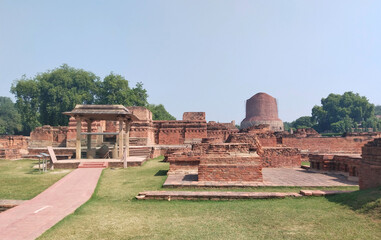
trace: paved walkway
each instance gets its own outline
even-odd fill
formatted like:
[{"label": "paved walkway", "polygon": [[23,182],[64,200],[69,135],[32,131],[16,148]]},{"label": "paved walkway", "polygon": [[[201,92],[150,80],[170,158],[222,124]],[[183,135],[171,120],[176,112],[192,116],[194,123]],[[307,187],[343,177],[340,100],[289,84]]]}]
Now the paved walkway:
[{"label": "paved walkway", "polygon": [[33,199],[26,201],[20,205],[4,212],[0,213],[0,239],[5,240],[11,239],[16,240],[21,239],[25,240],[30,239],[35,239],[66,216],[72,213],[90,198],[93,193],[96,186],[102,170],[101,168],[85,168],[81,169],[76,169]]},{"label": "paved walkway", "polygon": [[328,174],[318,173],[299,168],[263,168],[262,172],[263,176],[263,182],[225,182],[197,181],[197,174],[190,174],[186,175],[178,174],[169,175],[163,186],[166,187],[183,187],[187,186],[192,187],[246,187],[269,186],[296,186],[309,187],[332,186],[356,186],[359,184],[348,180],[345,176],[337,174]]}]

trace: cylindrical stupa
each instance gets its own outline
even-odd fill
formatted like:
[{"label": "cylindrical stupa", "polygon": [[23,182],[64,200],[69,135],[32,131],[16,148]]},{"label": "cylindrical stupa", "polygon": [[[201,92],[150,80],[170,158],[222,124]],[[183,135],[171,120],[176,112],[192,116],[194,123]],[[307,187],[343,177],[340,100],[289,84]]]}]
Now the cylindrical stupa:
[{"label": "cylindrical stupa", "polygon": [[269,124],[271,130],[276,131],[284,131],[283,121],[279,119],[278,114],[277,103],[276,99],[269,95],[265,93],[257,93],[246,101],[246,117],[241,123],[241,130],[253,126],[263,124]]}]

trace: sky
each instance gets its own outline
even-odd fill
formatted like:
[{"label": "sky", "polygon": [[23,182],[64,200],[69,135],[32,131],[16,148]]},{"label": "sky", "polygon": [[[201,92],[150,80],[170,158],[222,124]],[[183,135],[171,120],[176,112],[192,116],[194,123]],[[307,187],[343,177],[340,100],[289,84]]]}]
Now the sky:
[{"label": "sky", "polygon": [[266,92],[278,100],[279,117],[284,121],[292,121],[301,116],[310,116],[312,107],[320,104],[321,99],[331,93],[341,94],[347,91],[352,91],[368,98],[371,103],[381,104],[381,1],[285,0],[274,1],[240,0],[154,0],[118,1],[108,0],[44,1],[0,0],[0,96],[14,97],[9,91],[13,82],[25,75],[29,77],[58,67],[65,63],[72,67],[90,71],[103,78],[111,72],[124,76],[133,87],[137,82],[142,82],[149,95],[149,103],[163,104],[169,112],[178,119],[182,119],[183,112],[196,111],[206,112],[207,121],[229,122],[234,120],[239,124],[245,117],[245,101],[258,92]]}]

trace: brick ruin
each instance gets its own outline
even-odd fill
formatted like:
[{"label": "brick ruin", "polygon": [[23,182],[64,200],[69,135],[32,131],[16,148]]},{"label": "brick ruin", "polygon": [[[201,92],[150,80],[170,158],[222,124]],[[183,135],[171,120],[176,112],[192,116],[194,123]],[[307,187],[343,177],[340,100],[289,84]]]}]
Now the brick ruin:
[{"label": "brick ruin", "polygon": [[373,141],[369,142],[362,147],[362,157],[359,169],[359,181],[360,189],[364,189],[373,188],[381,186],[381,137]]},{"label": "brick ruin", "polygon": [[198,181],[251,182],[262,182],[262,167],[299,167],[301,164],[301,157],[299,149],[295,148],[286,147],[280,144],[274,147],[263,147],[258,136],[265,136],[262,134],[268,133],[269,126],[265,124],[264,128],[253,127],[248,130],[231,133],[225,141],[214,138],[204,138],[201,143],[192,144],[192,147],[178,150],[174,152],[170,152],[165,155],[166,160],[170,163],[170,168],[168,174],[198,174]]},{"label": "brick ruin", "polygon": [[[147,109],[143,107],[128,107],[128,109],[141,120],[133,122],[130,131],[130,146],[132,146],[132,156],[135,152],[139,152],[139,148],[149,148],[150,156],[154,157],[162,155],[171,149],[176,149],[179,145],[182,149],[186,145],[194,143],[200,143],[203,138],[211,137],[224,142],[230,134],[238,131],[233,121],[230,123],[217,123],[213,121],[207,123],[204,112],[185,112],[182,120],[161,121],[152,120],[152,113]],[[37,127],[31,134],[29,144],[27,147],[27,152],[22,155],[27,156],[31,156],[46,151],[46,146],[53,146],[58,154],[74,154],[75,150],[76,132],[76,120],[70,117],[68,126],[47,126]],[[116,121],[94,121],[91,126],[91,132],[117,132],[118,124]],[[111,146],[117,141],[115,135],[93,135],[91,138],[92,147],[96,148],[104,144]],[[82,121],[82,132],[87,132],[87,123]],[[86,146],[87,142],[86,136],[81,136],[82,146]]]},{"label": "brick ruin", "polygon": [[[199,180],[208,181],[262,181],[261,169],[268,167],[299,167],[302,161],[310,161],[312,170],[322,172],[331,172],[345,174],[350,179],[355,181],[360,175],[360,186],[366,188],[374,183],[380,185],[380,179],[378,158],[381,152],[374,150],[379,146],[373,140],[381,137],[381,133],[350,133],[336,137],[323,137],[312,129],[299,129],[293,132],[279,131],[279,123],[277,116],[276,100],[269,96],[265,102],[264,106],[271,105],[272,113],[255,119],[264,120],[244,129],[238,130],[235,126],[234,120],[230,123],[219,123],[212,121],[206,121],[204,112],[184,112],[182,120],[164,121],[158,121],[152,120],[152,113],[144,107],[127,107],[141,120],[133,122],[130,132],[130,145],[132,149],[131,155],[140,154],[143,150],[153,157],[164,155],[170,164],[169,174],[184,173],[198,174]],[[0,136],[0,158],[14,159],[37,154],[44,151],[47,146],[54,146],[56,154],[75,154],[76,123],[74,119],[70,119],[68,126],[44,126],[36,128],[29,137],[21,136]],[[109,121],[94,121],[91,127],[91,132],[117,132],[118,127],[117,122]],[[93,147],[98,147],[105,142],[112,145],[116,140],[115,135],[93,135],[92,140]],[[262,114],[265,108],[259,104],[251,115],[247,113],[247,119]],[[83,133],[87,130],[87,124],[83,121],[82,126]],[[84,147],[87,139],[84,135],[81,140]],[[275,125],[271,123],[265,121],[271,118],[275,121]],[[374,172],[367,181],[368,172]]]},{"label": "brick ruin", "polygon": [[28,147],[29,137],[15,135],[11,135],[9,136],[0,136],[0,158],[9,159],[14,159],[21,158],[23,155],[28,154]]},{"label": "brick ruin", "polygon": [[336,173],[346,175],[348,179],[354,181],[358,181],[359,171],[361,160],[361,154],[355,155],[343,155],[321,154],[311,154],[309,156],[310,166],[311,170],[320,172],[329,173]]}]

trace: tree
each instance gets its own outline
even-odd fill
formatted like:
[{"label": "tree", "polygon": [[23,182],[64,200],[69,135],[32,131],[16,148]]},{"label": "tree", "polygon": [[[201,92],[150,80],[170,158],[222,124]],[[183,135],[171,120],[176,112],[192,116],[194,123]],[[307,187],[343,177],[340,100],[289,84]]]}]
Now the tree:
[{"label": "tree", "polygon": [[292,123],[288,122],[283,122],[284,126],[284,130],[286,131],[290,131],[291,128],[293,128],[292,125]]},{"label": "tree", "polygon": [[15,94],[16,102],[15,106],[20,114],[21,118],[22,129],[21,134],[28,135],[35,127],[40,126],[39,115],[39,92],[38,82],[33,79],[27,79],[24,74],[19,81],[13,83],[11,89],[11,93]]},{"label": "tree", "polygon": [[86,71],[82,69],[75,69],[65,64],[60,67],[48,72],[37,75],[35,79],[38,83],[40,93],[39,96],[39,105],[40,121],[41,123],[55,126],[60,125],[68,125],[68,118],[61,113],[69,110],[70,111],[74,108],[76,104],[93,104],[95,99],[96,91],[96,85],[99,79],[94,73]]},{"label": "tree", "polygon": [[161,104],[157,105],[151,104],[149,104],[147,108],[151,111],[153,116],[153,120],[176,120],[176,118],[174,117],[166,111],[165,107]]},{"label": "tree", "polygon": [[376,105],[375,108],[375,115],[381,115],[381,105]]},{"label": "tree", "polygon": [[370,103],[367,98],[359,95],[352,92],[346,92],[342,95],[336,94],[331,94],[326,98],[322,98],[321,102],[322,106],[314,106],[312,110],[312,121],[316,121],[317,125],[314,127],[320,132],[327,131],[331,131],[338,132],[347,131],[351,128],[357,124],[360,124],[374,117],[374,105]]},{"label": "tree", "polygon": [[127,80],[122,76],[114,73],[110,73],[109,75],[105,77],[103,81],[97,83],[97,97],[96,104],[121,104],[125,106],[147,106],[148,102],[147,100],[148,96],[147,92],[143,87],[143,83],[137,83],[135,88],[131,89]]},{"label": "tree", "polygon": [[304,116],[300,117],[291,123],[291,126],[294,128],[299,129],[306,128],[310,128],[314,126],[314,123],[312,117],[308,116]]},{"label": "tree", "polygon": [[149,105],[147,100],[148,96],[147,92],[142,83],[138,82],[135,87],[131,89],[128,82],[123,76],[112,73],[105,77],[103,81],[93,73],[82,69],[76,69],[65,64],[58,68],[42,73],[31,79],[28,79],[24,76],[12,84],[11,91],[16,96],[16,108],[21,115],[22,131],[23,135],[28,135],[36,127],[42,125],[50,125],[55,126],[68,124],[68,118],[61,112],[70,111],[78,104],[120,104],[126,106],[142,106],[146,107],[151,106],[155,118],[160,119],[176,119],[166,111],[163,105]]},{"label": "tree", "polygon": [[0,134],[7,134],[12,135],[21,131],[22,127],[21,122],[21,117],[16,108],[15,105],[10,98],[6,97],[0,97]]}]

